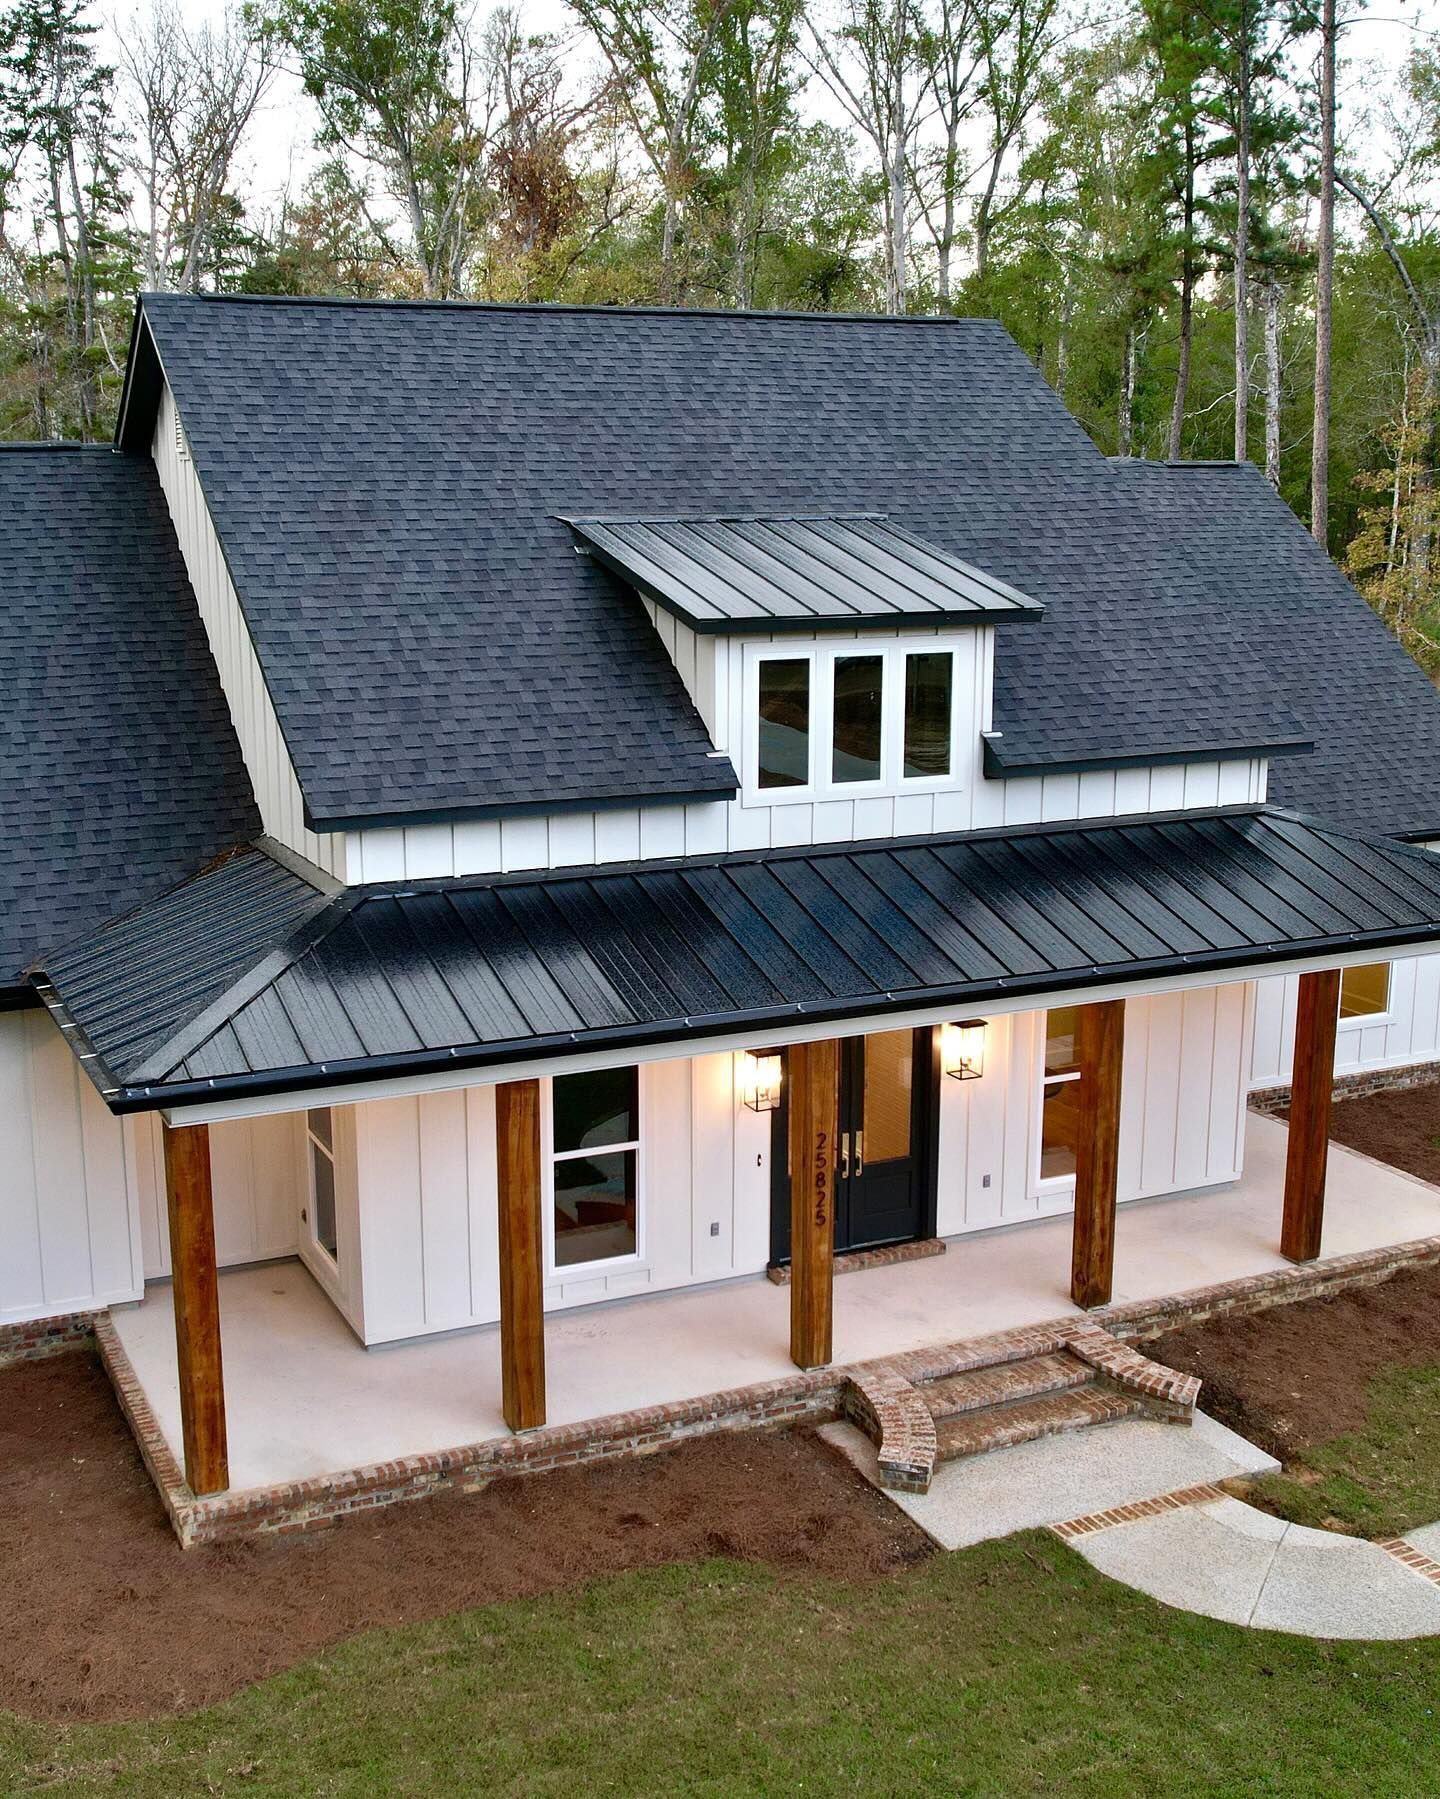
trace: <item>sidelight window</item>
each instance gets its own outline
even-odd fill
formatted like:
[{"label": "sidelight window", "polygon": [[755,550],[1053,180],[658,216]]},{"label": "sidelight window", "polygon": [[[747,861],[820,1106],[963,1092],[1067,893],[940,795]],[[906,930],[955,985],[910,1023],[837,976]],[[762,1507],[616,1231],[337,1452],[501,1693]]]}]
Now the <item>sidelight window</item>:
[{"label": "sidelight window", "polygon": [[307,1142],[310,1170],[310,1227],[314,1242],[338,1266],[338,1241],[336,1219],[336,1178],[333,1110],[328,1108],[310,1108],[307,1113]]},{"label": "sidelight window", "polygon": [[1042,1184],[1073,1179],[1076,1174],[1081,1074],[1076,1055],[1076,1007],[1050,1009],[1045,1015],[1045,1041],[1042,1080],[1039,1174]]},{"label": "sidelight window", "polygon": [[552,1267],[561,1270],[634,1258],[638,1254],[637,1185],[639,1148],[638,1069],[628,1066],[554,1078],[551,1089]]}]

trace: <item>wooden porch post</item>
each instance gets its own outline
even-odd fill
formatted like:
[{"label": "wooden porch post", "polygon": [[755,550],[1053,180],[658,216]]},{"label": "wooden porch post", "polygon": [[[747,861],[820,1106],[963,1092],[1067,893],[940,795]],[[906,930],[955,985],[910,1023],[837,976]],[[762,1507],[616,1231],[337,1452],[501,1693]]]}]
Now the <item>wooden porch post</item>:
[{"label": "wooden porch post", "polygon": [[835,1163],[838,1130],[840,1045],[834,1040],[792,1045],[788,1052],[788,1149],[791,1214],[791,1357],[800,1369],[825,1366],[832,1360],[833,1268]]},{"label": "wooden porch post", "polygon": [[542,1258],[540,1091],[537,1079],[501,1083],[496,1089],[499,1215],[500,1315],[503,1414],[508,1427],[517,1432],[539,1428],[545,1424],[545,1366]]},{"label": "wooden porch post", "polygon": [[1328,1151],[1328,1138],[1340,993],[1341,970],[1331,969],[1301,975],[1299,983],[1280,1252],[1295,1263],[1315,1260],[1320,1252]]},{"label": "wooden porch post", "polygon": [[1080,1069],[1076,1183],[1073,1232],[1071,1296],[1075,1304],[1088,1310],[1108,1303],[1112,1297],[1125,1001],[1113,1000],[1076,1007],[1076,1059]]},{"label": "wooden porch post", "polygon": [[163,1140],[186,1483],[197,1496],[223,1491],[229,1486],[228,1461],[208,1126],[164,1127]]}]

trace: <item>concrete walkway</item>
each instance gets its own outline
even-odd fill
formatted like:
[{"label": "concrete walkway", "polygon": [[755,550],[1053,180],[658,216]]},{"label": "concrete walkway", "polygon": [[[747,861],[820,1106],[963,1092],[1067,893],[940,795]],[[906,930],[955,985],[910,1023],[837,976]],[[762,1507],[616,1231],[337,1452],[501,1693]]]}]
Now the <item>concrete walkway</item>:
[{"label": "concrete walkway", "polygon": [[[1071,1545],[1100,1571],[1169,1605],[1235,1624],[1323,1638],[1394,1639],[1440,1635],[1440,1584],[1377,1543],[1284,1522],[1231,1497],[1221,1497],[1074,1537]],[[1415,1535],[1440,1537],[1440,1525]]]},{"label": "concrete walkway", "polygon": [[[924,1496],[880,1489],[943,1548],[956,1549],[1027,1528],[1050,1526],[1101,1572],[1168,1605],[1241,1626],[1327,1638],[1377,1639],[1440,1635],[1440,1522],[1391,1547],[1283,1522],[1217,1490],[1219,1482],[1278,1469],[1278,1462],[1201,1412],[1191,1428],[1143,1419],[1096,1427],[942,1465]],[[857,1429],[837,1423],[820,1431],[878,1486],[875,1450]]]}]

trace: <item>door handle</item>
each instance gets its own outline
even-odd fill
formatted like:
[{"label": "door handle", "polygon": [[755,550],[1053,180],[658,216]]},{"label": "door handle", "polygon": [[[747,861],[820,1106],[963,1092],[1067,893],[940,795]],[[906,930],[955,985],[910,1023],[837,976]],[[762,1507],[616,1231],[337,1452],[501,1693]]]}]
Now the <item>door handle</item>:
[{"label": "door handle", "polygon": [[863,1174],[864,1167],[863,1146],[863,1129],[854,1132],[854,1144],[855,1154],[854,1174],[857,1179]]},{"label": "door handle", "polygon": [[844,1132],[841,1137],[841,1162],[839,1173],[841,1179],[848,1179],[850,1171],[850,1132]]}]

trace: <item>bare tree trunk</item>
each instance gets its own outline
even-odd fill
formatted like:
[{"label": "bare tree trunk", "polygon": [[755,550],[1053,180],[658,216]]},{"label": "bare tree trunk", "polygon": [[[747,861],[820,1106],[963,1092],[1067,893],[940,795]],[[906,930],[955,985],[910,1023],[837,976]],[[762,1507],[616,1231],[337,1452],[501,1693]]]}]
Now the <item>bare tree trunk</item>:
[{"label": "bare tree trunk", "polygon": [[1166,452],[1171,461],[1179,460],[1182,456],[1184,427],[1192,365],[1194,313],[1194,294],[1196,274],[1194,254],[1195,188],[1194,133],[1193,122],[1187,117],[1185,131],[1186,174],[1182,216],[1183,232],[1178,357]]},{"label": "bare tree trunk", "polygon": [[1320,59],[1320,170],[1315,313],[1314,418],[1312,436],[1311,483],[1311,532],[1322,546],[1328,545],[1328,470],[1332,369],[1332,318],[1334,253],[1336,25],[1335,0],[1323,0]]},{"label": "bare tree trunk", "polygon": [[1264,312],[1266,380],[1265,418],[1265,471],[1267,479],[1278,493],[1280,482],[1281,416],[1282,398],[1281,341],[1281,286],[1272,270],[1268,275],[1263,288]]},{"label": "bare tree trunk", "polygon": [[1250,105],[1251,53],[1249,11],[1242,0],[1237,79],[1236,140],[1237,209],[1234,245],[1234,344],[1235,384],[1234,457],[1237,462],[1247,459],[1248,403],[1249,399],[1248,282],[1250,179]]},{"label": "bare tree trunk", "polygon": [[1119,456],[1130,457],[1133,451],[1133,429],[1134,405],[1137,377],[1137,361],[1138,351],[1136,326],[1133,319],[1127,324],[1117,435],[1117,448]]},{"label": "bare tree trunk", "polygon": [[1074,310],[1073,283],[1067,270],[1062,291],[1061,311],[1056,351],[1055,384],[1057,395],[1063,400],[1067,387],[1070,355],[1070,341]]}]

